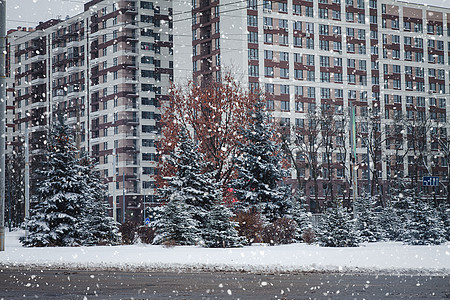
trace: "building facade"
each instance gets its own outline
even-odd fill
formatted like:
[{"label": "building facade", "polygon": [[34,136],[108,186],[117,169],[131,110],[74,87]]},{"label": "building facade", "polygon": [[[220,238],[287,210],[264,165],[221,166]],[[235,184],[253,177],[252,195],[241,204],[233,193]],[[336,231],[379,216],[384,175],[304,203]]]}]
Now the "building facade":
[{"label": "building facade", "polygon": [[33,31],[18,35],[11,31],[9,39],[11,61],[10,68],[14,84],[14,104],[8,107],[13,111],[14,127],[8,130],[8,141],[11,147],[23,147],[24,127],[28,127],[31,148],[30,154],[32,161],[39,161],[44,154],[42,142],[48,131],[48,126],[60,116],[64,117],[67,124],[71,126],[74,139],[81,152],[88,152],[97,160],[101,174],[108,184],[110,204],[115,198],[117,206],[117,220],[138,219],[146,203],[151,201],[155,192],[153,176],[156,171],[157,156],[156,143],[159,137],[160,103],[167,99],[168,88],[173,76],[172,5],[170,1],[157,2],[130,0],[94,0],[85,4],[83,13],[64,20],[50,20],[39,25]]},{"label": "building facade", "polygon": [[373,0],[251,0],[239,2],[228,0],[193,0],[191,9],[192,23],[192,51],[183,60],[192,59],[193,78],[203,85],[211,81],[220,81],[222,72],[229,72],[251,89],[259,88],[265,92],[268,109],[279,123],[285,139],[290,142],[296,167],[292,177],[298,185],[302,185],[312,210],[320,211],[331,198],[352,199],[352,176],[357,178],[358,194],[366,191],[376,194],[388,195],[400,178],[410,186],[422,186],[422,176],[439,176],[441,185],[433,191],[424,189],[424,194],[444,198],[449,178],[448,156],[441,145],[448,141],[449,125],[450,9],[395,1]]}]

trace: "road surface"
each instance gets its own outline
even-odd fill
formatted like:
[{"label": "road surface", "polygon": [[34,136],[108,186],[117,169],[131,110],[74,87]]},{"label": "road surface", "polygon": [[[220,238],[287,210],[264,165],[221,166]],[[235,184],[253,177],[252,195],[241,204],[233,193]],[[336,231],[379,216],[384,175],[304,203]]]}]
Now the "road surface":
[{"label": "road surface", "polygon": [[258,274],[236,273],[152,272],[84,271],[56,270],[23,270],[0,267],[0,299],[167,299],[324,299],[433,299],[450,299],[450,276],[432,276],[349,274],[310,273],[290,274]]}]

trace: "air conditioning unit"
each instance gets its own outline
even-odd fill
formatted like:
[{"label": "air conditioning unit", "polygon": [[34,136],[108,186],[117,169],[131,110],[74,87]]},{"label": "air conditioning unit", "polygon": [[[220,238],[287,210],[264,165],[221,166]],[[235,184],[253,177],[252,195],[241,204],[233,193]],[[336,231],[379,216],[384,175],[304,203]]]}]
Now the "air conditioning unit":
[{"label": "air conditioning unit", "polygon": [[271,13],[273,11],[270,9],[265,8],[264,7],[263,12],[267,13]]},{"label": "air conditioning unit", "polygon": [[266,30],[270,27],[268,25],[264,25],[264,29]]},{"label": "air conditioning unit", "polygon": [[268,28],[270,30],[274,29],[273,28],[273,27],[269,25]]}]

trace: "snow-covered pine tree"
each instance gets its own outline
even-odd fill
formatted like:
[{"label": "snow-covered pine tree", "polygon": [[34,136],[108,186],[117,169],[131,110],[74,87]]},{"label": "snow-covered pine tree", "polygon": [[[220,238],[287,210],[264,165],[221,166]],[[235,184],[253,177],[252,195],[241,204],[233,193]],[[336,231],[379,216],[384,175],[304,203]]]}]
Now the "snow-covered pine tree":
[{"label": "snow-covered pine tree", "polygon": [[196,245],[201,239],[201,233],[199,229],[199,221],[198,221],[192,217],[192,206],[186,203],[187,199],[183,191],[179,191],[170,184],[173,184],[175,180],[171,180],[169,186],[164,189],[166,205],[162,206],[161,209],[156,216],[156,218],[152,225],[156,228],[157,234],[153,242],[155,244],[162,244],[168,242],[173,242],[178,245]]},{"label": "snow-covered pine tree", "polygon": [[28,231],[28,235],[22,238],[21,241],[24,246],[36,246],[40,247],[51,246],[71,246],[83,244],[83,237],[85,233],[85,229],[79,221],[83,209],[85,188],[83,179],[76,158],[76,150],[70,138],[68,128],[60,118],[59,124],[52,125],[47,146],[47,159],[43,164],[43,168],[37,171],[43,176],[44,180],[38,184],[37,194],[33,198],[34,207],[30,213],[31,216],[25,221],[24,228]]},{"label": "snow-covered pine tree", "polygon": [[447,203],[442,203],[438,208],[438,213],[444,225],[445,231],[445,237],[447,241],[450,241],[450,205],[446,204]]},{"label": "snow-covered pine tree", "polygon": [[286,173],[282,168],[281,162],[280,147],[273,139],[274,131],[269,122],[267,113],[264,108],[264,103],[260,100],[254,105],[254,109],[251,112],[251,122],[247,129],[242,129],[241,133],[244,138],[245,142],[240,144],[239,149],[239,156],[235,158],[236,165],[238,170],[238,178],[232,183],[236,197],[240,202],[239,206],[246,210],[260,212],[270,222],[283,217],[290,217],[292,206],[292,199],[288,196],[287,187],[278,185]]},{"label": "snow-covered pine tree", "polygon": [[292,218],[297,224],[296,240],[301,241],[303,240],[302,236],[305,232],[305,230],[313,230],[312,222],[311,217],[311,213],[307,212],[306,205],[306,200],[304,194],[299,190],[297,190],[293,198]]},{"label": "snow-covered pine tree", "polygon": [[82,216],[84,219],[83,223],[85,228],[83,244],[87,245],[110,244],[120,244],[120,238],[118,224],[113,218],[108,215],[108,205],[104,199],[105,195],[107,195],[106,187],[101,180],[99,171],[95,167],[95,162],[86,154],[81,157],[79,163],[82,171],[83,179],[86,182],[84,194],[84,204]]},{"label": "snow-covered pine tree", "polygon": [[436,209],[426,202],[418,200],[411,206],[408,220],[406,225],[405,242],[411,245],[437,245],[445,242],[445,230],[444,225]]},{"label": "snow-covered pine tree", "polygon": [[204,246],[212,248],[219,248],[242,247],[246,242],[244,237],[240,237],[236,228],[238,226],[237,222],[232,222],[231,219],[234,215],[231,210],[219,202],[214,204],[212,209],[208,214],[206,227],[202,232]]},{"label": "snow-covered pine tree", "polygon": [[329,208],[326,211],[322,216],[318,228],[316,236],[320,246],[329,247],[358,247],[358,238],[357,233],[354,227],[354,221],[346,210],[342,207],[340,203],[334,203],[335,207]]},{"label": "snow-covered pine tree", "polygon": [[[183,207],[177,212],[182,215],[191,226],[185,226],[192,231],[189,236],[193,236],[189,240],[184,242],[199,243],[201,242],[210,245],[214,244],[216,240],[209,241],[210,237],[215,235],[208,231],[214,227],[216,222],[224,222],[228,220],[229,224],[221,224],[222,231],[226,226],[230,235],[228,243],[230,246],[234,244],[233,239],[237,236],[231,228],[233,224],[229,218],[224,216],[214,220],[210,212],[221,209],[225,215],[230,214],[221,208],[220,203],[222,199],[220,186],[215,180],[213,174],[207,171],[207,166],[201,154],[198,150],[198,146],[190,137],[187,130],[184,127],[180,132],[177,146],[174,152],[167,158],[170,165],[174,167],[176,173],[173,177],[169,179],[167,186],[160,189],[160,200],[167,203],[167,206],[163,206],[155,225],[158,230],[159,237],[155,239],[155,243],[160,243],[166,235],[165,230],[177,231],[175,228],[171,227],[170,223],[178,224],[180,216],[176,216],[176,211],[172,211],[174,206]],[[182,238],[179,234],[176,238]],[[174,239],[175,243],[180,241]]]},{"label": "snow-covered pine tree", "polygon": [[356,204],[357,216],[355,224],[361,242],[376,242],[382,238],[382,230],[378,222],[378,218],[373,206],[375,202],[372,199],[371,195],[365,192],[364,195],[360,197]]},{"label": "snow-covered pine tree", "polygon": [[398,210],[390,206],[386,206],[388,207],[383,208],[378,215],[378,221],[377,221],[381,228],[382,234],[382,238],[386,240],[395,241],[401,241],[404,233],[404,222],[403,224],[402,219],[398,214]]}]

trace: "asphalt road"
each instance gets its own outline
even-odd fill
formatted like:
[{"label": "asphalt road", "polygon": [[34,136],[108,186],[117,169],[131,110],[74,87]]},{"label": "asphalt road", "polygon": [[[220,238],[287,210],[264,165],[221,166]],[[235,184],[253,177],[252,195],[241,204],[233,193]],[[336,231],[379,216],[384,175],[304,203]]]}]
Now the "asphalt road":
[{"label": "asphalt road", "polygon": [[276,274],[221,273],[134,272],[96,271],[42,270],[25,270],[6,268],[0,268],[0,299],[136,299],[293,299],[446,299],[450,299],[450,276],[379,275],[361,274],[324,274],[320,273]]}]

